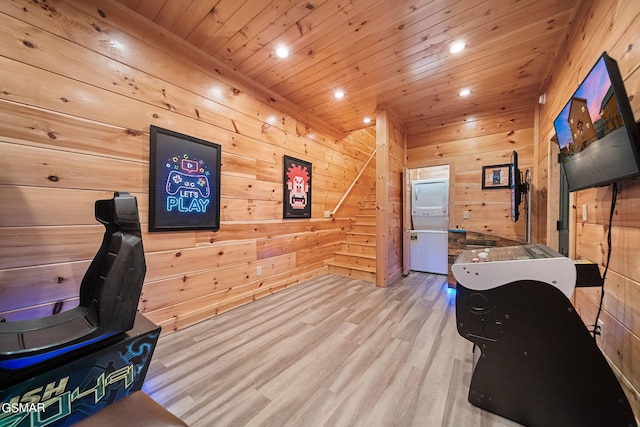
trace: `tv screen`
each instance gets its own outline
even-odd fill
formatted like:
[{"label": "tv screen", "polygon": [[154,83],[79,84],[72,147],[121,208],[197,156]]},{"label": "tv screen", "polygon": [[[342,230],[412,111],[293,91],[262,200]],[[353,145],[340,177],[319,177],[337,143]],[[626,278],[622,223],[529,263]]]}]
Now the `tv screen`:
[{"label": "tv screen", "polygon": [[560,113],[554,121],[554,126],[560,150],[561,158],[568,182],[569,191],[573,191],[606,185],[619,180],[637,175],[640,171],[638,159],[639,133],[633,115],[617,63],[604,52]]},{"label": "tv screen", "polygon": [[513,151],[511,156],[510,163],[510,170],[511,177],[510,181],[511,193],[511,218],[513,222],[517,222],[519,218],[519,206],[521,202],[522,195],[521,190],[521,185],[520,172],[518,164],[518,155],[516,151]]}]

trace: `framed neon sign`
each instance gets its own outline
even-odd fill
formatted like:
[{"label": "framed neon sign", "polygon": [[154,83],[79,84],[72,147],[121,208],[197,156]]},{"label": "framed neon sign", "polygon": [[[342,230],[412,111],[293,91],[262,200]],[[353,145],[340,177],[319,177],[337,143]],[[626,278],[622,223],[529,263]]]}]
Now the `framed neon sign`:
[{"label": "framed neon sign", "polygon": [[312,171],[312,164],[308,162],[284,155],[284,174],[283,179],[284,185],[283,190],[283,207],[284,205],[283,216],[285,219],[292,218],[311,218],[311,195],[312,183],[311,179]]},{"label": "framed neon sign", "polygon": [[221,145],[151,125],[150,131],[149,220],[149,231],[211,230],[215,231],[219,229],[220,219],[220,189]]}]

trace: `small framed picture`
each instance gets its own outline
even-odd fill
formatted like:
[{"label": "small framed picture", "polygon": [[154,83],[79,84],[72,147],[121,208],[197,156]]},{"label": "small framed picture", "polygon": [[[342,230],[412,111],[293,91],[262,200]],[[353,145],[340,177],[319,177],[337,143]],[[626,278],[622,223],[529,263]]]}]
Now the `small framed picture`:
[{"label": "small framed picture", "polygon": [[312,164],[308,162],[284,155],[283,196],[283,218],[287,219],[292,218],[311,218],[312,182]]},{"label": "small framed picture", "polygon": [[482,189],[505,189],[510,188],[511,179],[510,174],[510,164],[499,164],[501,165],[482,166]]},{"label": "small framed picture", "polygon": [[211,230],[215,231],[219,229],[220,221],[220,189],[221,145],[151,125],[150,133],[149,196],[149,231]]}]

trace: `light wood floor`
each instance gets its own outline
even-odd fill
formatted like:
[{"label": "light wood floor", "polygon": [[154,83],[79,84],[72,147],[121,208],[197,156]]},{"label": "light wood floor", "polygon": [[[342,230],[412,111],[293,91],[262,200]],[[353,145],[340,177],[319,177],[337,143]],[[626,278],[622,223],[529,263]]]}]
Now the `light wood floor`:
[{"label": "light wood floor", "polygon": [[309,281],[178,332],[160,338],[143,389],[157,401],[193,427],[230,426],[456,426],[517,426],[517,424],[477,408],[467,402],[472,364],[472,344],[458,335],[455,326],[455,294],[447,289],[444,276],[414,272],[387,288],[378,288],[368,282],[332,275]]}]

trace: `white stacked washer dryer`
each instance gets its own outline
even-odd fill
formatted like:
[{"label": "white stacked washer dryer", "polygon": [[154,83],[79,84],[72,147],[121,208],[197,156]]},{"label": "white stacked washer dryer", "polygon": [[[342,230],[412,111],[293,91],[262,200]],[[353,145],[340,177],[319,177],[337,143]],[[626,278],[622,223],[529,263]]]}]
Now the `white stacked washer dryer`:
[{"label": "white stacked washer dryer", "polygon": [[447,274],[448,268],[448,238],[449,218],[449,178],[435,178],[434,179],[418,180],[412,182],[411,204],[413,228],[411,232],[411,243],[410,248],[411,254],[411,270],[440,274]]}]

